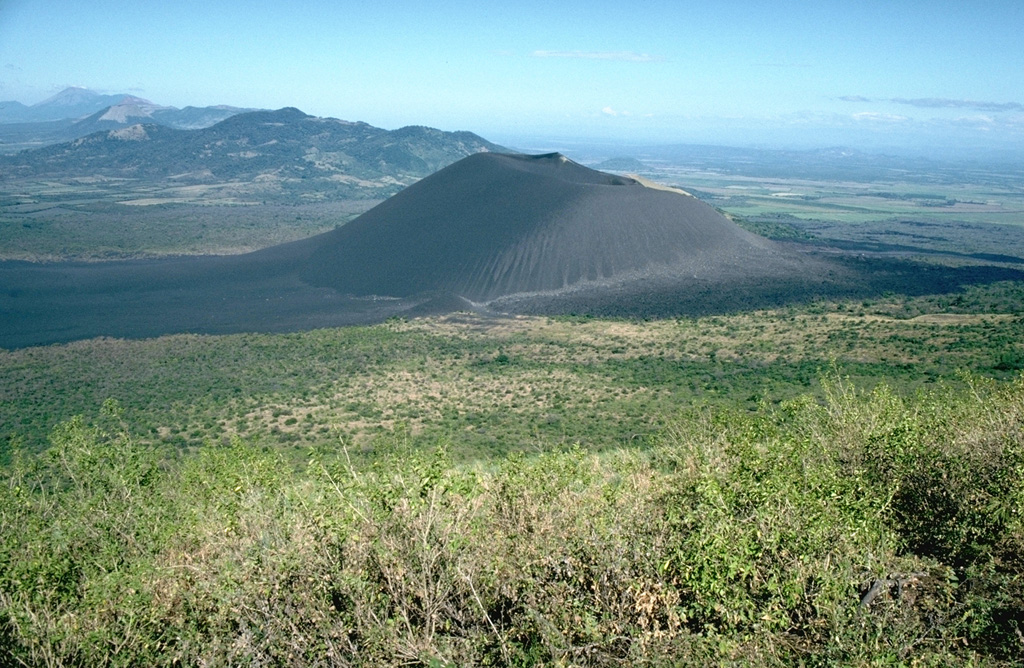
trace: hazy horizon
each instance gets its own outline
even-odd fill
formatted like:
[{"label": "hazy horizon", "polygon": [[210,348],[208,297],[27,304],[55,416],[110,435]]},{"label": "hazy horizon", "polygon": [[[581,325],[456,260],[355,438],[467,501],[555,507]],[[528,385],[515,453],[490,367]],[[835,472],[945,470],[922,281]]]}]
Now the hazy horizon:
[{"label": "hazy horizon", "polygon": [[936,155],[959,153],[1010,154],[1024,152],[1024,56],[1018,41],[1024,29],[1024,7],[1016,3],[867,2],[841,7],[809,2],[641,3],[447,3],[442,11],[411,2],[365,5],[311,1],[294,3],[184,2],[157,6],[111,0],[73,5],[46,0],[16,0],[0,3],[0,99],[34,104],[71,85],[106,93],[127,93],[177,107],[221,104],[264,108],[297,107],[310,114],[365,122],[384,128],[418,125],[475,132],[499,144],[524,142],[696,143],[783,148],[846,146],[867,151],[895,150]]}]

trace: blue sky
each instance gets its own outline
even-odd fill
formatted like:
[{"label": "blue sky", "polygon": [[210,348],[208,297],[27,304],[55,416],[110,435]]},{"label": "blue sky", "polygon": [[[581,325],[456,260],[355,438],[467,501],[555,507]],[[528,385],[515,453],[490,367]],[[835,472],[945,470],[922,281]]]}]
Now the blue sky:
[{"label": "blue sky", "polygon": [[480,2],[253,1],[181,0],[176,2],[0,0],[0,98],[35,103],[72,84],[108,93],[125,92],[173,106],[222,104],[269,108],[295,106],[309,113],[367,122],[387,129],[412,124],[471,130],[500,142],[529,137],[776,146],[935,147],[1024,147],[1024,3],[1007,1],[765,2],[575,2]]}]

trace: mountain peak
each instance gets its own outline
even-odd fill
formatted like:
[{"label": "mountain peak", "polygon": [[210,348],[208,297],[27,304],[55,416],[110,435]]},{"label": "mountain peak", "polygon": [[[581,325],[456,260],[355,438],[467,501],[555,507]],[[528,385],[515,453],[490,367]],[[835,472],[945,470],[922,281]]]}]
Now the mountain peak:
[{"label": "mountain peak", "polygon": [[309,115],[294,107],[287,107],[275,110],[263,112],[268,119],[271,118],[281,121],[291,121],[304,120],[312,117]]},{"label": "mountain peak", "polygon": [[234,115],[227,119],[219,125],[226,123],[239,127],[270,124],[291,124],[314,118],[298,109],[293,107],[287,107],[275,110],[258,110]]},{"label": "mountain peak", "polygon": [[46,99],[29,107],[28,117],[20,120],[39,122],[81,118],[119,103],[126,98],[132,97],[125,94],[105,95],[83,87],[69,87]]},{"label": "mountain peak", "polygon": [[152,119],[154,112],[162,110],[173,111],[174,107],[167,107],[155,104],[145,99],[133,96],[125,96],[118,103],[105,108],[77,122],[78,124],[93,123],[105,121],[121,124],[131,123],[130,119]]},{"label": "mountain peak", "polygon": [[121,105],[152,106],[153,107],[162,107],[161,105],[157,105],[151,101],[146,99],[131,95],[126,95],[116,104]]},{"label": "mountain peak", "polygon": [[95,102],[100,98],[109,97],[115,97],[119,98],[123,96],[105,96],[90,89],[83,87],[74,86],[66,88],[52,96],[31,106],[36,107],[72,107]]}]

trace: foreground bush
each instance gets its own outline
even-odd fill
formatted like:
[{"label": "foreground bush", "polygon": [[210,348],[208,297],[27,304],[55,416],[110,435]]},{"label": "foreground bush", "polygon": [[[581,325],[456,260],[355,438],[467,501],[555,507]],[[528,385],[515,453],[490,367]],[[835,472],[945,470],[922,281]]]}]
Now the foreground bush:
[{"label": "foreground bush", "polygon": [[135,445],[113,404],[107,405],[97,427],[77,418],[58,427],[43,457],[13,457],[0,486],[0,665],[488,665],[925,664],[1012,664],[1024,651],[1024,527],[1024,378],[1009,384],[970,383],[970,391],[904,399],[882,386],[867,395],[833,381],[824,404],[804,398],[750,415],[700,411],[681,416],[647,448],[596,457],[579,449],[529,458],[515,455],[488,470],[451,466],[443,446],[424,450],[400,434],[379,446],[371,464],[355,466],[344,451],[318,454],[298,473],[274,455],[236,441],[178,461]]}]

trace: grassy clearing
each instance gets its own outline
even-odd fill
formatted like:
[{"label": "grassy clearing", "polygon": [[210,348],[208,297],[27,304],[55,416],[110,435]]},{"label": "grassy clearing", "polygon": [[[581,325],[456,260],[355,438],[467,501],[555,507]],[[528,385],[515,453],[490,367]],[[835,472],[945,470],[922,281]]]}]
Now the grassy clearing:
[{"label": "grassy clearing", "polygon": [[1024,524],[1024,378],[1005,382],[969,380],[965,391],[945,388],[910,398],[882,385],[865,392],[838,378],[826,378],[822,400],[806,395],[752,412],[704,408],[675,413],[645,447],[594,455],[575,447],[534,457],[512,456],[484,468],[453,465],[447,440],[426,451],[402,435],[380,442],[373,461],[353,462],[340,444],[318,450],[299,469],[286,465],[281,456],[238,440],[177,461],[139,441],[112,402],[93,425],[79,418],[58,426],[45,457],[15,457],[0,481],[0,659],[7,665],[580,665],[836,664],[1012,665],[1022,652]]}]

